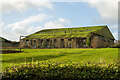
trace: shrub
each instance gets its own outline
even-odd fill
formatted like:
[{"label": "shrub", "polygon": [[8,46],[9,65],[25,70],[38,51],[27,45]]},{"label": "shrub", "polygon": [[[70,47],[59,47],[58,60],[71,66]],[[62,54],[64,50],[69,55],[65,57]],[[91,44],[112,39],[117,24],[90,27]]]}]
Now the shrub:
[{"label": "shrub", "polygon": [[118,44],[116,44],[110,47],[114,48],[120,48],[120,45]]},{"label": "shrub", "polygon": [[112,63],[107,65],[102,63],[103,64],[99,63],[95,63],[93,64],[89,62],[87,63],[81,64],[70,61],[66,61],[68,62],[47,62],[41,63],[37,62],[36,64],[31,63],[29,64],[17,66],[14,66],[8,69],[8,68],[5,69],[3,73],[2,80],[39,80],[37,79],[41,80],[44,79],[42,80],[60,79],[58,80],[67,79],[73,79],[90,78],[105,78],[109,79],[107,78],[114,79],[120,79],[120,72],[118,71],[118,67],[119,67],[118,63],[114,64]]}]

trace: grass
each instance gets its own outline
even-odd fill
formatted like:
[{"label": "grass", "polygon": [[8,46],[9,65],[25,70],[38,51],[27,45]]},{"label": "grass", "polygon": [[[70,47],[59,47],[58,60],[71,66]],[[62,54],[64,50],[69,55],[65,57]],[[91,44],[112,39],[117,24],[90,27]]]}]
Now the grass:
[{"label": "grass", "polygon": [[17,53],[1,54],[2,56],[2,64],[3,72],[2,79],[5,80],[38,80],[38,79],[43,80],[58,79],[59,77],[59,80],[68,79],[73,79],[78,80],[82,78],[106,78],[119,80],[120,78],[119,74],[120,76],[119,66],[120,68],[118,57],[118,48],[100,48],[98,49],[22,49],[23,52],[21,53]]},{"label": "grass", "polygon": [[40,62],[47,62],[49,61],[54,62],[54,61],[58,62],[69,61],[78,62],[82,64],[82,63],[93,62],[93,63],[96,62],[105,62],[107,64],[111,63],[115,63],[117,61],[118,57],[118,48],[103,48],[99,49],[22,49],[23,52],[21,53],[13,53],[5,54],[1,54],[2,58],[2,68],[5,69],[3,68],[8,67],[14,65],[14,64],[17,65],[24,63],[25,63],[25,59],[28,63],[32,61],[32,57],[34,62],[36,61],[36,60]]}]

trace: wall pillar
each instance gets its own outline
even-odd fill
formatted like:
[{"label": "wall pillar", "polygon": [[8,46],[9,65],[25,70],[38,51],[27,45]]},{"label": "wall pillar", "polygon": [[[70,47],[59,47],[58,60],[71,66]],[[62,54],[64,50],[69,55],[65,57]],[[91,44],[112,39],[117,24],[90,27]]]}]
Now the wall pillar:
[{"label": "wall pillar", "polygon": [[59,37],[57,40],[57,47],[60,48],[61,43],[61,39]]},{"label": "wall pillar", "polygon": [[64,42],[65,48],[68,48],[68,39],[64,39]]}]

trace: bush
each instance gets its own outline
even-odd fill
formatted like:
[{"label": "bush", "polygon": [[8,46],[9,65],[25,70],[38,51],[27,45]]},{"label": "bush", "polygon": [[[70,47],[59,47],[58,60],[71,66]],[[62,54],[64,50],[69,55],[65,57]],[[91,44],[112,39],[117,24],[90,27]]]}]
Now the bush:
[{"label": "bush", "polygon": [[47,62],[43,63],[31,64],[32,63],[28,64],[19,66],[14,66],[8,69],[5,69],[3,73],[2,80],[39,80],[37,79],[42,80],[42,79],[45,80],[49,80],[53,79],[52,80],[56,79],[57,80],[57,79],[61,80],[66,79],[73,79],[90,78],[99,78],[120,79],[120,72],[118,71],[118,67],[119,67],[118,63],[114,64],[111,64],[113,63],[107,65],[102,63],[98,63],[92,64],[89,62],[85,64],[74,63],[74,62],[69,61],[67,62]]},{"label": "bush", "polygon": [[116,45],[111,46],[111,48],[120,48],[120,45],[118,44],[114,44]]}]

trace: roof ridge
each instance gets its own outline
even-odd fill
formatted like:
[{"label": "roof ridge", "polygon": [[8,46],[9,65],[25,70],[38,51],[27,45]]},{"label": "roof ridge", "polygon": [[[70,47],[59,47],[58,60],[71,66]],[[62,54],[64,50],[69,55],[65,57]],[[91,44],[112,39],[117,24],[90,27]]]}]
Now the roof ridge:
[{"label": "roof ridge", "polygon": [[107,27],[107,25],[104,25],[100,26],[88,26],[76,27],[64,28],[60,28],[48,29],[44,29],[40,31],[49,30],[53,30],[66,29],[71,29],[78,28],[82,28],[95,27]]}]

